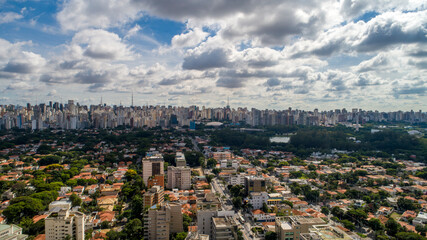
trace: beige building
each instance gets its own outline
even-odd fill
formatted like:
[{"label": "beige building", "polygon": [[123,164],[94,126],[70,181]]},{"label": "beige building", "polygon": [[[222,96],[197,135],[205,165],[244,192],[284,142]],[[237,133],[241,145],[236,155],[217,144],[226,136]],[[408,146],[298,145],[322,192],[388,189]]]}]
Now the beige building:
[{"label": "beige building", "polygon": [[230,218],[232,217],[216,217],[212,218],[212,225],[213,223],[212,230],[213,230],[212,235],[212,239],[215,240],[232,240],[237,239],[237,231],[238,229],[236,223]]},{"label": "beige building", "polygon": [[45,219],[45,228],[46,240],[56,240],[63,239],[69,236],[74,239],[79,240],[84,240],[85,234],[84,236],[85,228],[85,216],[83,213],[76,211],[71,211],[67,209],[61,209],[57,208],[59,209],[54,209],[52,213]]},{"label": "beige building", "polygon": [[176,167],[184,167],[186,166],[186,162],[185,155],[181,152],[177,152],[176,155]]},{"label": "beige building", "polygon": [[174,204],[170,203],[165,205],[156,205],[150,208],[147,213],[144,217],[144,239],[155,240],[169,240],[169,234],[174,233],[183,232],[183,219],[180,204]]},{"label": "beige building", "polygon": [[178,188],[182,190],[186,190],[191,189],[191,169],[188,167],[177,167],[169,166],[168,169],[168,175],[167,188],[171,189],[176,188]]},{"label": "beige building", "polygon": [[317,225],[324,225],[325,221],[320,218],[316,218],[309,216],[291,216],[287,217],[277,217],[276,222],[275,229],[279,240],[301,240],[301,234],[310,232],[309,230],[312,226]]},{"label": "beige building", "polygon": [[163,157],[161,154],[157,154],[152,156],[144,158],[142,161],[143,172],[142,177],[145,184],[147,184],[150,176],[163,175],[164,175],[164,162]]},{"label": "beige building", "polygon": [[154,186],[150,189],[143,195],[144,207],[151,207],[154,205],[158,204],[162,204],[164,201],[164,191],[163,187],[159,186]]}]

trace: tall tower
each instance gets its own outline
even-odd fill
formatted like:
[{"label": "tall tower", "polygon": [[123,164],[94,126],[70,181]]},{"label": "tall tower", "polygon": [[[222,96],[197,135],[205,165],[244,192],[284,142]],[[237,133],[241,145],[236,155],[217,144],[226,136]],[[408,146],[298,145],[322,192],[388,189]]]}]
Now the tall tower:
[{"label": "tall tower", "polygon": [[132,90],[131,103],[131,107],[135,106],[134,105],[133,91]]},{"label": "tall tower", "polygon": [[230,107],[229,102],[229,95],[227,98],[227,109],[231,108]]}]

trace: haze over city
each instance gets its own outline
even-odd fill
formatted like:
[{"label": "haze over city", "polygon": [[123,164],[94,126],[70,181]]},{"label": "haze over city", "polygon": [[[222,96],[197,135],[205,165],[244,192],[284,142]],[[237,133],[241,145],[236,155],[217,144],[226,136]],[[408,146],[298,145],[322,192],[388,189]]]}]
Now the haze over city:
[{"label": "haze over city", "polygon": [[311,110],[315,108],[322,110],[352,108],[386,111],[426,110],[427,17],[426,2],[419,0],[395,1],[314,1],[229,1],[225,0],[211,1],[170,0],[156,1],[71,0],[63,1],[3,1],[0,6],[0,104],[33,104],[50,101],[66,103],[69,98],[83,104],[99,104],[102,96],[104,103],[130,106],[133,92],[135,105],[160,105],[218,107],[227,105],[227,97],[232,107],[255,107],[261,109],[285,109],[289,107]]}]

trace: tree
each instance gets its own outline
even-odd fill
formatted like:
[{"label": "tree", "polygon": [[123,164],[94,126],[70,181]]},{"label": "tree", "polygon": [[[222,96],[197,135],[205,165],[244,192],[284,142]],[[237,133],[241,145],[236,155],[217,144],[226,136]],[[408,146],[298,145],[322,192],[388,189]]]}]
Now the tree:
[{"label": "tree", "polygon": [[120,239],[122,234],[120,233],[122,232],[113,231],[115,230],[111,230],[105,234],[107,235],[107,236],[109,240],[118,240]]},{"label": "tree", "polygon": [[74,193],[72,194],[71,194],[69,198],[71,202],[73,207],[78,206],[80,206],[82,202],[81,198],[77,195]]},{"label": "tree", "polygon": [[245,195],[245,189],[243,185],[235,185],[233,186],[229,189],[229,190],[232,196],[235,197],[241,196]]},{"label": "tree", "polygon": [[44,209],[44,207],[41,200],[39,199],[29,197],[25,196],[26,197],[19,197],[12,200],[11,201],[10,205],[3,211],[3,215],[6,216],[8,223],[19,223],[22,217],[24,216],[32,218],[34,216]]},{"label": "tree", "polygon": [[290,174],[290,178],[301,178],[303,176],[303,172],[301,171],[291,171]]},{"label": "tree", "polygon": [[238,196],[239,197],[234,197],[232,198],[232,202],[233,206],[237,209],[240,209],[241,208],[243,204],[242,203],[242,197]]},{"label": "tree", "polygon": [[394,236],[399,232],[400,232],[401,227],[399,223],[394,220],[393,218],[389,218],[386,223],[385,225],[386,229],[388,235],[393,236]]},{"label": "tree", "polygon": [[130,205],[131,209],[131,218],[141,218],[144,211],[144,204],[143,199],[140,195],[136,195],[132,200]]},{"label": "tree", "polygon": [[292,209],[293,207],[293,203],[291,201],[287,200],[283,200],[282,202],[287,205],[291,207]]},{"label": "tree", "polygon": [[352,231],[355,229],[355,225],[353,223],[348,220],[344,219],[345,220],[341,220],[341,222],[344,226],[346,228]]},{"label": "tree", "polygon": [[269,232],[266,232],[265,236],[265,240],[276,240],[277,238],[277,233],[271,231],[267,231]]},{"label": "tree", "polygon": [[214,168],[212,171],[212,173],[215,173],[213,174],[218,175],[221,171],[222,170],[218,168]]},{"label": "tree", "polygon": [[331,211],[331,213],[335,216],[339,218],[342,218],[344,215],[344,211],[340,208],[336,206],[337,207],[333,207]]},{"label": "tree", "polygon": [[127,181],[131,181],[133,179],[137,176],[137,172],[135,170],[131,169],[130,168],[127,172],[126,170],[125,176]]},{"label": "tree", "polygon": [[309,169],[307,170],[314,171],[317,169],[315,165],[314,164],[310,164],[306,167]]},{"label": "tree", "polygon": [[101,224],[101,229],[108,229],[112,226],[110,226],[110,222],[108,221],[103,221]]},{"label": "tree", "polygon": [[330,211],[327,207],[323,206],[321,209],[321,212],[326,215],[329,215]]},{"label": "tree", "polygon": [[412,200],[403,198],[402,197],[398,199],[397,204],[400,210],[401,209],[402,211],[411,210],[416,210],[418,207]]},{"label": "tree", "polygon": [[188,233],[186,232],[182,232],[178,233],[175,237],[175,240],[185,240],[186,236],[187,238]]},{"label": "tree", "polygon": [[419,224],[415,226],[415,229],[420,235],[425,236],[427,231],[427,225],[423,225]]},{"label": "tree", "polygon": [[126,224],[123,230],[123,232],[125,235],[126,236],[125,239],[136,240],[140,240],[142,235],[143,235],[143,227],[142,223],[140,219],[132,219]]},{"label": "tree", "polygon": [[264,202],[262,207],[262,211],[266,213],[270,212],[269,211],[269,209],[266,203]]},{"label": "tree", "polygon": [[188,231],[188,227],[192,221],[192,218],[187,215],[188,214],[183,214],[183,228],[185,232]]},{"label": "tree", "polygon": [[425,240],[426,238],[416,233],[410,232],[400,232],[396,234],[396,239],[399,240]]},{"label": "tree", "polygon": [[41,144],[37,150],[37,153],[40,154],[48,154],[54,151],[53,148],[45,144]]},{"label": "tree", "polygon": [[217,161],[214,159],[213,158],[209,158],[207,161],[207,168],[213,168],[217,165]]},{"label": "tree", "polygon": [[385,227],[381,222],[379,219],[375,218],[371,218],[368,222],[368,225],[373,229],[371,230],[377,231],[386,229],[385,228]]}]

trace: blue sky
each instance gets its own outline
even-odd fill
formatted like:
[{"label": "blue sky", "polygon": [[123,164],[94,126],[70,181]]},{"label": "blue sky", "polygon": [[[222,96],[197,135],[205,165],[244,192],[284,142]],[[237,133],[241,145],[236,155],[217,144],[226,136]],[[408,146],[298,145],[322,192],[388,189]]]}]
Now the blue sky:
[{"label": "blue sky", "polygon": [[289,0],[253,1],[238,2],[225,0],[201,1],[145,0],[141,1],[115,0],[15,1],[0,1],[0,104],[19,104],[74,99],[83,104],[99,103],[101,97],[109,104],[130,104],[130,96],[133,91],[136,104],[154,104],[223,106],[229,96],[231,106],[284,109],[290,106],[306,109],[364,108],[370,110],[427,110],[427,87],[426,78],[427,58],[425,52],[427,48],[427,17],[426,2],[417,0],[367,1],[336,0],[295,2]]}]

